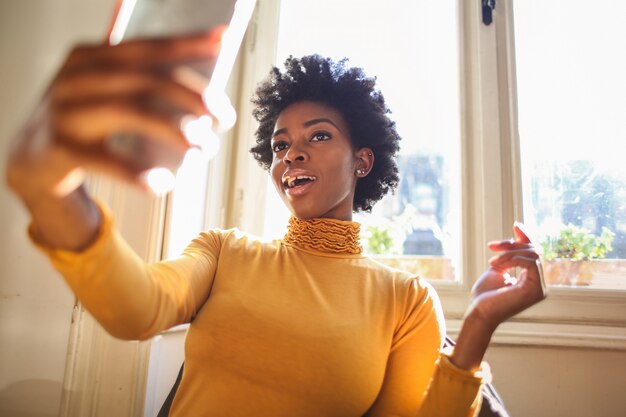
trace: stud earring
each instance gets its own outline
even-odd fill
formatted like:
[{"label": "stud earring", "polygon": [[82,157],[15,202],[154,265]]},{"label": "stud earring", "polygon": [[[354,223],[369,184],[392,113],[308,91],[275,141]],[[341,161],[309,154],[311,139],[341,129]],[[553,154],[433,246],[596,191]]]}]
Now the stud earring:
[{"label": "stud earring", "polygon": [[356,175],[364,175],[366,171],[363,169],[357,169],[356,173],[358,174]]}]

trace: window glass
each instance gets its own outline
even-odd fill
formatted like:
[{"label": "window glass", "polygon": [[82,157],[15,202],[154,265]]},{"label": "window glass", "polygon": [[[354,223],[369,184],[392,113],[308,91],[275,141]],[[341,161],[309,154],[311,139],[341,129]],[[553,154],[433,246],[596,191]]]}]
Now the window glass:
[{"label": "window glass", "polygon": [[526,0],[514,2],[516,60],[519,124],[523,178],[524,216],[527,222],[533,225],[544,247],[546,276],[551,285],[620,289],[626,289],[626,166],[623,160],[623,144],[626,138],[626,53],[626,26],[622,23],[626,12],[626,3],[620,0],[605,0],[597,13],[590,12],[589,2],[578,0],[555,2]]},{"label": "window glass", "polygon": [[[368,0],[321,0],[310,2],[282,0],[277,53],[279,67],[288,55],[300,56],[316,53],[336,59],[349,58],[349,65],[362,67],[368,75],[377,77],[378,88],[383,92],[403,140],[399,161],[401,182],[395,194],[378,203],[371,214],[354,217],[362,224],[364,246],[367,252],[396,267],[417,271],[426,278],[453,280],[456,276],[460,237],[460,142],[458,21],[455,1],[417,1],[387,2]],[[266,212],[266,235],[276,237],[284,235],[284,219],[289,217],[270,184]]]}]

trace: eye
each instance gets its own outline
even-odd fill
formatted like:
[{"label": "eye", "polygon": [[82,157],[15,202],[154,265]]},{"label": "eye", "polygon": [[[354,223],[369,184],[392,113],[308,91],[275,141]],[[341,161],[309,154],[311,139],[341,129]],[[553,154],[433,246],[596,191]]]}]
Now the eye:
[{"label": "eye", "polygon": [[275,142],[272,146],[272,150],[274,153],[278,153],[286,149],[287,147],[287,143],[283,141],[278,141],[280,142]]},{"label": "eye", "polygon": [[330,134],[326,132],[321,131],[313,134],[311,138],[311,141],[325,141],[331,139],[331,135]]}]

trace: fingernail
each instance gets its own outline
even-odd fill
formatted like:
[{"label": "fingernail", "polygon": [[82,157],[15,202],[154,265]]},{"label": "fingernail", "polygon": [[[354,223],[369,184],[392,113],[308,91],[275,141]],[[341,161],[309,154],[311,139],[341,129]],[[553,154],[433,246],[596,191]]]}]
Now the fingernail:
[{"label": "fingernail", "polygon": [[219,137],[213,132],[213,123],[210,116],[202,116],[198,118],[185,118],[181,123],[181,127],[189,143],[198,147],[206,158],[208,160],[212,159],[217,153],[219,151],[220,143]]},{"label": "fingernail", "polygon": [[175,186],[176,182],[175,176],[169,169],[165,168],[153,168],[146,173],[145,181],[149,188],[157,195],[163,195],[173,190]]}]

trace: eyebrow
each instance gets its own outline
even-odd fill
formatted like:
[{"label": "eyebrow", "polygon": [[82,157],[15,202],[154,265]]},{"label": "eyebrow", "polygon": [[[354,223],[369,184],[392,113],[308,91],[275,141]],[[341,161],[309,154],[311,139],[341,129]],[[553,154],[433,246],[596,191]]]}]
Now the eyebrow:
[{"label": "eyebrow", "polygon": [[[317,118],[305,122],[303,123],[303,127],[309,127],[316,124],[323,123],[328,123],[334,126],[337,130],[341,131],[337,125],[331,120],[327,118]],[[282,134],[287,132],[287,128],[283,128],[276,130],[272,135],[272,137]]]}]

